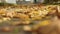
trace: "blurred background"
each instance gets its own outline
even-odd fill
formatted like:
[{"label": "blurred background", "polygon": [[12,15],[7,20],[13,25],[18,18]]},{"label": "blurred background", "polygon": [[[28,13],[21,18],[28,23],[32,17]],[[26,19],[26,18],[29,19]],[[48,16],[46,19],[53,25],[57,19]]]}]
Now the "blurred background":
[{"label": "blurred background", "polygon": [[25,4],[36,3],[60,3],[60,0],[0,0],[0,3],[8,3],[19,4]]},{"label": "blurred background", "polygon": [[[58,34],[56,33],[60,34],[60,18],[59,20],[60,16],[60,0],[0,0],[0,34],[50,34],[48,33],[53,34]],[[39,30],[39,28],[40,28],[40,29]]]}]

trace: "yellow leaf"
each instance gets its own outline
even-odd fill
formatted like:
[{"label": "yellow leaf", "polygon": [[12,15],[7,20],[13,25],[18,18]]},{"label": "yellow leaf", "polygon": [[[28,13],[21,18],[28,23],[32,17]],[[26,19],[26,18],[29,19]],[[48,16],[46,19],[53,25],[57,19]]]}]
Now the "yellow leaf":
[{"label": "yellow leaf", "polygon": [[46,21],[42,21],[39,25],[41,26],[45,26],[49,24],[51,22],[48,20],[44,20]]}]

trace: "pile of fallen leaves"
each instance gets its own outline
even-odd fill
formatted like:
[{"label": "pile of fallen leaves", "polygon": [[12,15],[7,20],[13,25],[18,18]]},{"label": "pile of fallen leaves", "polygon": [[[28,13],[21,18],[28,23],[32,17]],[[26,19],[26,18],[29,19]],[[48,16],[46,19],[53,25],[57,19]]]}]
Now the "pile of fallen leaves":
[{"label": "pile of fallen leaves", "polygon": [[1,8],[0,10],[0,14],[1,18],[5,18],[1,20],[4,20],[2,21],[6,20],[5,21],[10,20],[12,19],[10,18],[19,18],[20,20],[18,24],[22,24],[20,23],[25,24],[23,23],[27,24],[30,24],[32,21],[37,20],[41,20],[41,19],[46,17],[46,15],[50,14],[48,13],[52,13],[56,12],[57,8],[56,9],[57,5],[50,5],[44,6],[34,5],[30,6],[32,5],[28,6],[15,6],[17,7],[10,6],[12,7],[8,6],[10,7]]}]

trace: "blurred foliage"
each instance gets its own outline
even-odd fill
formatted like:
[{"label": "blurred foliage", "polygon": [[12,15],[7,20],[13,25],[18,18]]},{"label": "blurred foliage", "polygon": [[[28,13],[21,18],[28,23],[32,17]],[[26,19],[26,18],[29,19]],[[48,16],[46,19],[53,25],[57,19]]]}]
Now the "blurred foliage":
[{"label": "blurred foliage", "polygon": [[51,22],[50,20],[43,20],[45,21],[41,21],[37,24],[32,27],[34,27],[33,30],[36,30],[40,27],[44,26],[48,26]]},{"label": "blurred foliage", "polygon": [[46,4],[57,4],[58,1],[60,1],[60,0],[46,0],[43,2]]},{"label": "blurred foliage", "polygon": [[14,28],[13,34],[17,34],[19,31],[19,29],[18,28]]},{"label": "blurred foliage", "polygon": [[0,3],[0,6],[14,6],[16,4],[8,3]]}]

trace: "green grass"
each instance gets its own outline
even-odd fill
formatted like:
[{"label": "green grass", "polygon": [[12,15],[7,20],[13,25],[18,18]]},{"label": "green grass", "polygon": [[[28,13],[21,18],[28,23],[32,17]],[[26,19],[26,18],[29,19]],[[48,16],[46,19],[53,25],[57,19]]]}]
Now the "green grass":
[{"label": "green grass", "polygon": [[13,34],[17,34],[19,31],[18,27],[17,29],[16,27],[13,32]]}]

